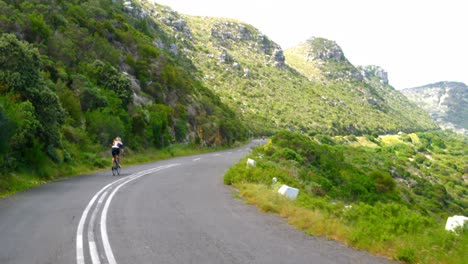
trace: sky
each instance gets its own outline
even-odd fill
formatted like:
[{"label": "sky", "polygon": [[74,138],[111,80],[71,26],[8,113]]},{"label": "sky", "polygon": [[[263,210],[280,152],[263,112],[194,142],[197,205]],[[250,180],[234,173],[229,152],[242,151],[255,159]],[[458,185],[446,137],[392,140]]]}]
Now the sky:
[{"label": "sky", "polygon": [[342,49],[348,60],[354,65],[378,65],[388,72],[389,82],[396,89],[410,88],[442,81],[454,81],[468,83],[468,2],[464,0],[286,0],[153,0],[157,3],[168,6],[180,13],[189,15],[231,18],[250,24],[281,46],[283,50],[296,45],[312,37],[322,37],[336,42]]}]

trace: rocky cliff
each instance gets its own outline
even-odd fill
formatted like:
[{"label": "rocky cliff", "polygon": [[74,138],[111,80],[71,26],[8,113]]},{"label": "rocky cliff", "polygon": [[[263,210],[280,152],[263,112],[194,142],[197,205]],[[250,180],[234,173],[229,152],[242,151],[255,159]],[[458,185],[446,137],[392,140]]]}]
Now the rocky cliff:
[{"label": "rocky cliff", "polygon": [[466,84],[458,82],[449,82],[445,81],[426,85],[424,86],[405,89],[400,91],[409,99],[428,112],[433,120],[440,124],[442,128],[450,129],[463,134],[468,134],[468,87]]}]

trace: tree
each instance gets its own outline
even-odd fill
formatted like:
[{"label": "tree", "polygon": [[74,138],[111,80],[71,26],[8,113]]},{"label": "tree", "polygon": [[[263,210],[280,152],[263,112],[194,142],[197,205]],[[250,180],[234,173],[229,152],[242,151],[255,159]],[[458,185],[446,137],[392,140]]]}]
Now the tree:
[{"label": "tree", "polygon": [[31,45],[27,43],[19,41],[14,34],[0,34],[0,86],[5,85],[8,91],[20,94],[23,98],[27,98],[27,95],[31,90],[36,88],[40,78],[41,78],[40,73],[41,62],[39,52]]},{"label": "tree", "polygon": [[108,90],[115,92],[118,97],[122,100],[123,107],[126,109],[131,102],[133,93],[131,89],[131,82],[129,78],[120,72],[108,63],[103,63],[102,61],[96,60],[93,65],[94,71],[94,76],[96,79],[98,85],[102,86]]},{"label": "tree", "polygon": [[33,129],[29,129],[21,134],[14,134],[12,138],[20,137],[20,142],[23,142],[23,138],[37,138],[44,143],[44,147],[48,149],[62,147],[60,133],[60,128],[64,121],[64,111],[57,95],[52,88],[55,84],[45,81],[40,73],[42,64],[38,50],[28,43],[18,40],[14,34],[2,34],[0,37],[0,87],[4,87],[0,91],[11,98],[17,98],[18,101],[29,102],[33,105],[27,112],[31,112],[31,118],[40,122],[39,130]]}]

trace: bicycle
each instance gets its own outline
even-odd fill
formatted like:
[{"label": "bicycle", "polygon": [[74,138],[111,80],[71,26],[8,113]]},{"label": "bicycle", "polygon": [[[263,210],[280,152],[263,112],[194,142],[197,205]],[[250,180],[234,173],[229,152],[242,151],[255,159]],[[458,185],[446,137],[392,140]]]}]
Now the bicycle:
[{"label": "bicycle", "polygon": [[115,155],[113,159],[114,161],[113,160],[112,170],[113,176],[118,175],[120,175],[121,167],[116,156]]}]

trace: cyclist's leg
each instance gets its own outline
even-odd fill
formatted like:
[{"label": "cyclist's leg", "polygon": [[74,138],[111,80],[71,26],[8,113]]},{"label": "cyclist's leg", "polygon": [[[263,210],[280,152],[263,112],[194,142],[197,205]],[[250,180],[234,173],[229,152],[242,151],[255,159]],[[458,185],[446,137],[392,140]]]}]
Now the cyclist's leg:
[{"label": "cyclist's leg", "polygon": [[118,152],[113,148],[112,149],[112,153],[111,151],[112,155],[112,166],[114,166],[114,162],[117,161],[119,161],[118,159],[116,160],[116,156],[118,156]]}]

